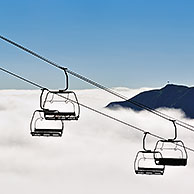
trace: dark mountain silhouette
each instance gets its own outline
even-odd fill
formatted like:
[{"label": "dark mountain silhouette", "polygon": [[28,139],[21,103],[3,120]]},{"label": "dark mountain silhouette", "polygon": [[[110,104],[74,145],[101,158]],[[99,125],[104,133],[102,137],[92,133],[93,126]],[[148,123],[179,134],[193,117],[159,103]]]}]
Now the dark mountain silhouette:
[{"label": "dark mountain silhouette", "polygon": [[[190,118],[194,118],[194,87],[192,87],[182,86],[178,85],[169,84],[164,87],[160,89],[147,91],[141,93],[137,95],[130,99],[128,99],[142,104],[153,109],[162,108],[162,107],[173,108],[182,109],[185,113],[186,116]],[[121,101],[119,102],[112,102],[105,107],[109,108],[114,109],[121,107],[126,108],[130,108],[134,110],[139,111],[143,109],[127,101]]]}]

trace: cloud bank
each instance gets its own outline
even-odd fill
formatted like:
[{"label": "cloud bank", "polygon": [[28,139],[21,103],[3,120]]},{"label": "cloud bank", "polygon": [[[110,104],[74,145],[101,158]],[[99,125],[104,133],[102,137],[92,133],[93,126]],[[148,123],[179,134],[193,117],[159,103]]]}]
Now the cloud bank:
[{"label": "cloud bank", "polygon": [[[0,92],[0,162],[0,183],[2,193],[10,194],[13,193],[30,193],[50,194],[56,193],[60,194],[65,193],[71,194],[108,193],[114,194],[123,193],[149,193],[157,192],[158,194],[175,192],[179,194],[193,192],[191,180],[194,174],[194,153],[188,152],[189,156],[188,167],[167,167],[163,176],[147,176],[135,175],[133,167],[133,163],[137,152],[142,149],[142,140],[143,134],[131,128],[99,115],[84,108],[81,108],[81,115],[79,121],[71,121],[65,122],[65,128],[63,136],[59,138],[31,137],[30,133],[29,124],[34,110],[39,109],[39,99],[40,91],[2,90]],[[163,120],[145,111],[135,112],[131,110],[121,109],[115,111],[103,108],[111,101],[120,100],[111,95],[97,89],[91,90],[81,90],[75,91],[80,102],[143,129],[168,138],[173,136],[174,130],[172,123]],[[178,126],[178,137],[184,141],[188,147],[194,147],[193,140],[194,134]],[[185,118],[184,113],[179,110],[162,109],[160,111],[194,125],[194,121]],[[140,92],[147,90],[147,88],[138,89],[118,88],[114,88],[120,93],[130,98]],[[148,137],[146,144],[152,150],[157,140],[152,137]]]}]

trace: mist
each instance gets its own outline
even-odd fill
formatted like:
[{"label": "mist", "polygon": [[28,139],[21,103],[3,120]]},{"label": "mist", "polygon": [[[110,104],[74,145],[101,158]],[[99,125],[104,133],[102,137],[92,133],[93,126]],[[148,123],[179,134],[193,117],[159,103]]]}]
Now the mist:
[{"label": "mist", "polygon": [[[40,91],[36,90],[0,90],[0,129],[0,183],[2,193],[10,194],[15,193],[27,193],[31,194],[38,193],[42,194],[65,193],[72,194],[77,193],[82,194],[97,194],[139,193],[149,194],[154,192],[161,193],[193,193],[192,183],[191,183],[194,172],[194,153],[188,151],[189,158],[187,167],[166,167],[165,171],[163,176],[156,176],[136,175],[134,171],[134,160],[137,152],[142,149],[142,143],[143,133],[91,111],[82,107],[79,121],[69,121],[65,122],[65,129],[62,138],[46,137],[32,137],[30,134],[30,122],[33,112],[39,108],[39,99]],[[174,128],[172,123],[164,120],[146,111],[136,112],[129,109],[118,109],[116,111],[104,108],[109,102],[121,100],[98,89],[91,89],[89,90],[79,90],[75,91],[79,100],[79,102],[103,112],[142,129],[156,134],[166,138],[170,138],[174,136]],[[194,133],[178,126],[178,139],[183,140],[187,147],[194,148],[193,140]],[[194,120],[185,118],[184,111],[173,109],[158,109],[160,111],[190,124],[194,125]],[[148,88],[135,89],[123,88],[115,88],[116,91],[130,98],[138,93],[150,89]],[[150,149],[154,149],[155,144],[158,139],[148,136],[146,146]]]}]

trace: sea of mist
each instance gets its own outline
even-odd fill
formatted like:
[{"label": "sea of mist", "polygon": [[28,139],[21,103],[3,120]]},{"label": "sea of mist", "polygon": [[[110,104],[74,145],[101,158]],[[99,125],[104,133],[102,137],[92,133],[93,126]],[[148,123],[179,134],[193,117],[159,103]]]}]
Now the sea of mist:
[{"label": "sea of mist", "polygon": [[[0,178],[1,192],[8,194],[17,193],[22,194],[26,193],[31,194],[62,194],[66,193],[71,194],[108,194],[106,193],[116,194],[120,193],[125,194],[131,193],[142,194],[159,193],[157,194],[170,193],[175,193],[179,194],[186,193],[193,193],[192,180],[194,173],[194,153],[188,151],[189,158],[187,167],[166,167],[165,172],[163,176],[157,176],[135,175],[133,165],[137,151],[142,150],[142,142],[143,134],[132,128],[119,123],[82,107],[79,121],[69,121],[65,122],[65,129],[62,138],[31,137],[30,132],[30,122],[32,115],[35,110],[40,109],[39,104],[40,90],[0,90]],[[103,91],[96,89],[76,90],[79,102],[145,130],[167,138],[174,136],[174,128],[172,123],[164,120],[146,111],[136,112],[132,110],[120,108],[116,111],[104,108],[109,102],[121,100],[116,97]],[[183,140],[187,146],[194,148],[194,133],[178,126],[178,138]],[[194,125],[194,120],[187,119],[181,110],[169,109],[160,109],[160,111],[165,113],[190,124]],[[113,88],[118,92],[130,98],[138,93],[150,89],[148,88],[135,89],[123,88]],[[153,149],[157,139],[148,136],[146,147]]]}]

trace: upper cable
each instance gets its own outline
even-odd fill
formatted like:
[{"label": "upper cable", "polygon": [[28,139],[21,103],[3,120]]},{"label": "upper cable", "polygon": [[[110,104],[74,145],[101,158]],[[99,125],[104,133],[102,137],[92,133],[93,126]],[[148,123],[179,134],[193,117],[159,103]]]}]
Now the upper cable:
[{"label": "upper cable", "polygon": [[55,67],[63,70],[76,77],[90,84],[107,92],[124,100],[134,105],[150,112],[164,119],[169,121],[174,120],[176,120],[176,124],[193,132],[194,132],[194,126],[184,122],[180,120],[163,113],[157,110],[155,110],[143,104],[130,99],[120,94],[115,91],[104,86],[92,80],[77,73],[70,70],[65,67],[63,67],[52,61],[44,57],[25,47],[15,42],[0,35],[0,38],[5,41],[17,47],[34,56]]}]

